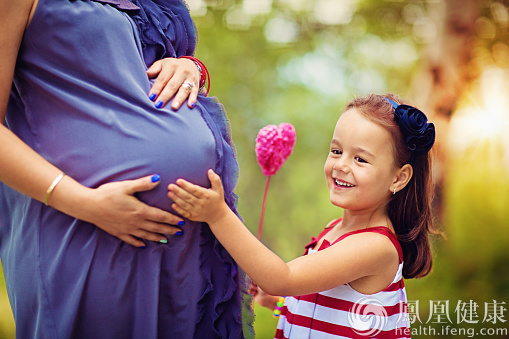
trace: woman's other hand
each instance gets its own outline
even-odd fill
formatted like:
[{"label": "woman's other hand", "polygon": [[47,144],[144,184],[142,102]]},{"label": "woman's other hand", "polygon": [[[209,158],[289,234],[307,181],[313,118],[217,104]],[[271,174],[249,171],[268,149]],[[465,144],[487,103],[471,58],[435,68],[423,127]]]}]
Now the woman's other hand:
[{"label": "woman's other hand", "polygon": [[[174,97],[171,104],[172,109],[177,110],[187,98],[187,106],[191,108],[195,106],[199,90],[198,85],[200,81],[200,72],[195,63],[191,60],[183,58],[165,58],[157,61],[148,68],[147,73],[149,78],[156,78],[149,93],[149,98],[154,101],[157,108],[161,108],[165,106],[172,97]],[[192,87],[187,84],[194,84]]]},{"label": "woman's other hand", "polygon": [[159,175],[153,175],[134,180],[128,180],[104,184],[95,189],[87,189],[85,194],[74,195],[66,199],[64,195],[70,190],[75,181],[65,176],[61,183],[57,185],[50,198],[50,205],[74,217],[91,223],[102,229],[108,233],[133,246],[142,247],[147,246],[141,239],[158,242],[167,243],[167,238],[162,234],[182,234],[182,229],[171,225],[183,225],[183,219],[163,210],[147,205],[134,196],[136,192],[148,191],[155,188],[159,183]]}]

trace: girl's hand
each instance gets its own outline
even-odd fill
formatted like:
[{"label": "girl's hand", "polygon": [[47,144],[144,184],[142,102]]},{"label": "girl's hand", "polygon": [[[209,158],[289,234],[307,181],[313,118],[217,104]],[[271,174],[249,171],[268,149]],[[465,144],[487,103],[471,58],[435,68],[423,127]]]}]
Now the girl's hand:
[{"label": "girl's hand", "polygon": [[174,201],[172,208],[186,218],[195,221],[213,222],[229,209],[224,200],[224,193],[220,177],[210,169],[208,172],[208,176],[211,183],[211,188],[207,189],[190,183],[182,179],[178,179],[175,184],[168,185],[168,197]]},{"label": "girl's hand", "polygon": [[[149,93],[149,98],[155,102],[157,108],[161,108],[175,95],[171,105],[172,109],[177,110],[187,98],[188,107],[192,108],[195,106],[199,90],[198,85],[200,81],[200,73],[195,63],[191,60],[183,58],[165,58],[157,61],[148,68],[147,73],[149,78],[156,78],[152,87]],[[187,82],[195,84],[191,89],[182,84]]]},{"label": "girl's hand", "polygon": [[92,189],[85,205],[77,212],[79,219],[92,223],[105,231],[131,245],[144,248],[145,244],[140,238],[152,241],[166,243],[168,239],[161,234],[174,234],[182,230],[172,225],[182,225],[184,221],[180,218],[168,212],[148,205],[142,202],[133,195],[137,192],[147,191],[156,187],[159,183],[159,176],[155,175],[133,180],[129,180],[104,184],[96,189]]}]

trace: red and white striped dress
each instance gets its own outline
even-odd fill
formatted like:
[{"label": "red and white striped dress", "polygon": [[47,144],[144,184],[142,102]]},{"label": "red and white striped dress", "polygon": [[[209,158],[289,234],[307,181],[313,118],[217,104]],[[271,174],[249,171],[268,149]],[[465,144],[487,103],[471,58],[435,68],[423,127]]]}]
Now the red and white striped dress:
[{"label": "red and white striped dress", "polygon": [[[387,236],[397,249],[400,261],[399,267],[392,283],[386,289],[374,294],[363,294],[352,288],[348,283],[326,291],[300,296],[286,298],[280,317],[275,335],[275,339],[286,338],[300,339],[305,338],[381,338],[410,338],[410,327],[406,293],[402,276],[403,262],[403,255],[401,247],[395,235],[387,227],[375,227],[346,233],[331,244],[325,239],[318,250],[322,250],[334,244],[351,235],[364,232],[373,232]],[[317,252],[313,249],[320,239],[332,229],[342,219],[338,219],[321,233],[318,238],[313,237],[313,241],[307,245],[305,255]]]}]

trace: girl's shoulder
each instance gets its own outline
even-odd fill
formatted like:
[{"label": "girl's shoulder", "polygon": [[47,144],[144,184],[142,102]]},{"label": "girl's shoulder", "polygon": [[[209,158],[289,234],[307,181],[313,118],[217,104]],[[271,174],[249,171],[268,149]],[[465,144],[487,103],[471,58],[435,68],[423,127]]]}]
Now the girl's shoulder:
[{"label": "girl's shoulder", "polygon": [[388,228],[384,226],[376,226],[349,232],[342,235],[337,239],[331,243],[331,246],[341,241],[356,242],[362,243],[369,242],[371,243],[379,249],[384,248],[392,252],[396,249],[400,261],[403,262],[403,254],[401,246],[398,240],[396,235]]}]

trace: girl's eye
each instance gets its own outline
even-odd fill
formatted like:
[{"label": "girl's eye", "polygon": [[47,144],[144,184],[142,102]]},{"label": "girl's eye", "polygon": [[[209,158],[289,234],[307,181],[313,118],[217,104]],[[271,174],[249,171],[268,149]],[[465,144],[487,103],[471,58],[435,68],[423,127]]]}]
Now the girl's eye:
[{"label": "girl's eye", "polygon": [[355,156],[355,160],[362,163],[367,163],[367,161],[362,158],[357,156],[356,158]]},{"label": "girl's eye", "polygon": [[337,155],[341,155],[342,153],[342,151],[337,149],[333,149],[332,148],[331,153]]}]

